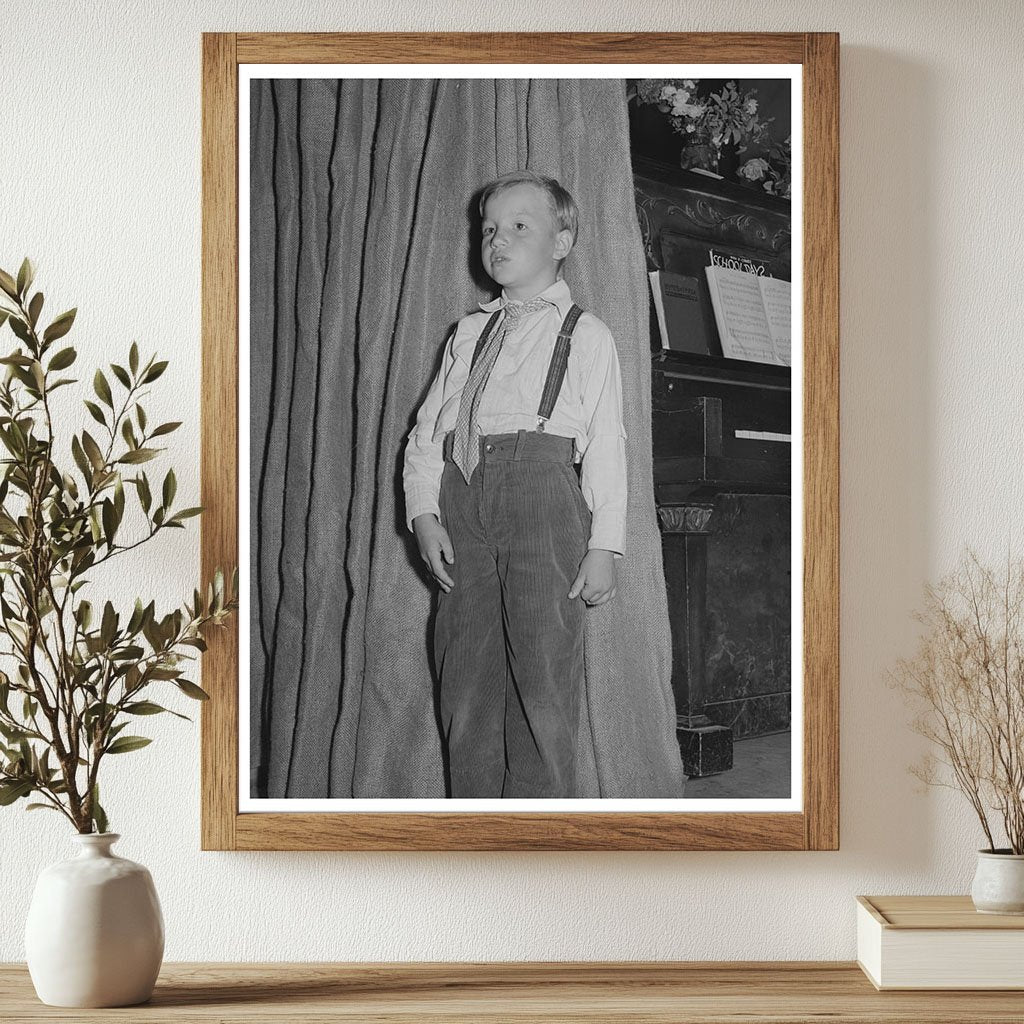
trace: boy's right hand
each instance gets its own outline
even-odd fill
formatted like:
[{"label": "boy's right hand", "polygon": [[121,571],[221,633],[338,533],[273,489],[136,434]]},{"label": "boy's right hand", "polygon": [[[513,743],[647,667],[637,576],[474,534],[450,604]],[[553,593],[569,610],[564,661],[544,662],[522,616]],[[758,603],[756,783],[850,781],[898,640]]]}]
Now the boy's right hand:
[{"label": "boy's right hand", "polygon": [[412,523],[421,556],[441,588],[447,594],[455,584],[445,568],[445,561],[449,565],[454,564],[454,553],[450,538],[447,532],[433,513],[428,513],[416,517]]}]

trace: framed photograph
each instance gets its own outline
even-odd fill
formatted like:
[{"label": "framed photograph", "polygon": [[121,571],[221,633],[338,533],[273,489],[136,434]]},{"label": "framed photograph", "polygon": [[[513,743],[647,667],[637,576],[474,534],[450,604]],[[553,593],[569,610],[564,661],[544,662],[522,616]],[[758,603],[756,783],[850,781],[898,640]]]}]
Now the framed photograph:
[{"label": "framed photograph", "polygon": [[214,34],[203,35],[202,570],[239,565],[240,612],[203,655],[202,848],[226,850],[829,850],[838,848],[838,248],[838,35],[832,34]]}]

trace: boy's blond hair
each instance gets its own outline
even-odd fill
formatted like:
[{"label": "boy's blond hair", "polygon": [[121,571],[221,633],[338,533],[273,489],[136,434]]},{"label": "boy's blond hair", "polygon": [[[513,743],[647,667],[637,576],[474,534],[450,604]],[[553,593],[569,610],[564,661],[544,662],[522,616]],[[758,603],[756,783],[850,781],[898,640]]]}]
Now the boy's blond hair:
[{"label": "boy's blond hair", "polygon": [[490,197],[518,184],[531,184],[542,190],[547,195],[550,208],[559,230],[566,230],[571,233],[574,246],[577,238],[579,216],[577,204],[571,195],[556,179],[527,170],[517,170],[501,176],[485,186],[480,194],[479,213],[483,218],[485,205]]}]

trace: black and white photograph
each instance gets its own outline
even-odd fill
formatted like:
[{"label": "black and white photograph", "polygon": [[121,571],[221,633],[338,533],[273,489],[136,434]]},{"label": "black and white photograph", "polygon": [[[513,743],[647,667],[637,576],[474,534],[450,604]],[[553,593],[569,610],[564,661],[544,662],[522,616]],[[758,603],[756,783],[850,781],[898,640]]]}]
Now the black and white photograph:
[{"label": "black and white photograph", "polygon": [[248,65],[239,79],[239,549],[241,564],[239,810],[781,811],[801,809],[802,619],[801,86],[799,65],[690,65],[616,68],[393,66],[376,75],[333,65]]}]

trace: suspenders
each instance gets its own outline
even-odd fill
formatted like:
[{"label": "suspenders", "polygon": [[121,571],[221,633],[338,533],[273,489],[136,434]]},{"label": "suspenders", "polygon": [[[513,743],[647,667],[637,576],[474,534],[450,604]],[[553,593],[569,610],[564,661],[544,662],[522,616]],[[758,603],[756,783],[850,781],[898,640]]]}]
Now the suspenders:
[{"label": "suspenders", "polygon": [[549,365],[547,376],[537,414],[538,418],[538,430],[543,432],[545,424],[550,417],[563,383],[571,342],[571,336],[583,311],[579,306],[574,303],[567,314],[558,333],[556,342]]},{"label": "suspenders", "polygon": [[[552,354],[537,414],[538,420],[537,430],[543,432],[552,412],[564,380],[571,343],[571,337],[583,310],[574,302],[560,327]],[[474,364],[501,319],[501,309],[493,313],[484,328],[475,346],[471,365]]]},{"label": "suspenders", "polygon": [[493,332],[502,315],[502,310],[498,309],[492,314],[479,337],[474,350],[471,362],[471,368],[476,362]]}]

